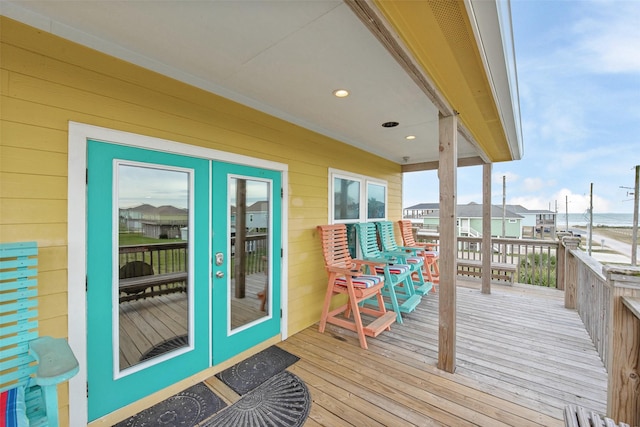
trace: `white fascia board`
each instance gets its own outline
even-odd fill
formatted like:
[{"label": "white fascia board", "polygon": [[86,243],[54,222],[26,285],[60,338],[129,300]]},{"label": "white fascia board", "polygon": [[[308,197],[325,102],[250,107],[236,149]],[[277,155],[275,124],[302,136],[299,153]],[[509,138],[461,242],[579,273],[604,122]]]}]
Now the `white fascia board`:
[{"label": "white fascia board", "polygon": [[524,154],[524,148],[522,135],[518,84],[511,18],[510,0],[464,0],[465,5],[483,63],[507,138],[513,159],[518,161]]}]

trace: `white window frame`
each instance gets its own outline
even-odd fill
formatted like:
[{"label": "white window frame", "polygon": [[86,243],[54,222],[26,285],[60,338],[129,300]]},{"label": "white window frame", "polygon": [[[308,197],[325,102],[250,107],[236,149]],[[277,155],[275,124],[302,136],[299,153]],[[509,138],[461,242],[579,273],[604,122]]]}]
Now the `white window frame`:
[{"label": "white window frame", "polygon": [[[341,170],[330,168],[328,176],[329,200],[329,209],[328,216],[330,224],[343,223],[347,224],[352,223],[382,221],[387,220],[388,214],[388,185],[387,181],[363,175]],[[359,208],[359,217],[355,219],[349,219],[343,220],[335,218],[335,191],[334,184],[336,178],[346,179],[360,183]],[[368,219],[368,187],[370,183],[384,187],[384,217]]]}]

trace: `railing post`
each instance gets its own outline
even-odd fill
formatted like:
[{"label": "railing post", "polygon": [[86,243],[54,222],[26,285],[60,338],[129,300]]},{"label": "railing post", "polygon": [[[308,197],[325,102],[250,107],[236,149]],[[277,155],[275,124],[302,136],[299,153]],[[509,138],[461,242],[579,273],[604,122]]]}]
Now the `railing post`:
[{"label": "railing post", "polygon": [[640,267],[624,267],[604,266],[603,271],[612,290],[608,323],[608,346],[611,359],[610,368],[608,374],[608,386],[607,415],[613,419],[633,426],[640,425],[640,319],[623,303],[623,297],[640,297]]},{"label": "railing post", "polygon": [[558,243],[559,243],[556,256],[557,256],[556,265],[556,288],[559,290],[565,290],[566,256],[565,248],[563,240],[559,239]]},{"label": "railing post", "polygon": [[574,237],[565,237],[561,240],[564,247],[564,266],[558,263],[558,268],[564,268],[564,277],[565,303],[565,308],[576,309],[577,291],[577,280],[578,278],[576,260],[570,253],[571,250],[576,250],[581,240],[580,238]]}]

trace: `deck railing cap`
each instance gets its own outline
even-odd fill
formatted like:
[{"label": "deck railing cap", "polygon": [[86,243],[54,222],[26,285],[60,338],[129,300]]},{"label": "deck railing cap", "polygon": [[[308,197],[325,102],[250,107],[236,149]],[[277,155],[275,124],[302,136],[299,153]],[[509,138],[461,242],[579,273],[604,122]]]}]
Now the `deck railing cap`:
[{"label": "deck railing cap", "polygon": [[561,240],[564,246],[570,249],[576,249],[579,245],[581,241],[581,238],[572,236],[566,236],[561,238]]},{"label": "deck railing cap", "polygon": [[611,265],[604,265],[602,269],[603,273],[609,282],[613,282],[615,286],[622,287],[640,288],[640,267]]}]

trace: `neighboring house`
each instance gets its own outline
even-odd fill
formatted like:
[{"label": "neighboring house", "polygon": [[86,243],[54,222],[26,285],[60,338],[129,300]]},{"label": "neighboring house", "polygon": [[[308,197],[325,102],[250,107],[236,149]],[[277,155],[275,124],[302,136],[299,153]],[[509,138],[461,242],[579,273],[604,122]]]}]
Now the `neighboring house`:
[{"label": "neighboring house", "polygon": [[268,226],[269,211],[268,202],[264,201],[256,202],[247,208],[246,219],[246,225],[248,229],[253,230],[257,230],[266,229]]},{"label": "neighboring house", "polygon": [[188,226],[188,210],[177,208],[173,206],[163,206],[157,207],[146,204],[134,207],[123,209],[119,209],[121,232],[136,233],[141,233],[143,237],[156,238],[169,238],[173,239],[181,237],[181,228]]},{"label": "neighboring house", "polygon": [[[482,217],[483,219],[482,205],[475,203],[469,203],[468,205],[457,205],[457,220],[458,236],[464,236],[477,237],[482,236]],[[522,228],[521,223],[524,217],[509,210],[503,213],[502,206],[492,205],[491,210],[491,235],[494,237],[502,237],[503,215],[505,220],[505,238],[522,238]],[[439,209],[423,217],[423,223],[426,229],[437,229],[439,222]]]},{"label": "neighboring house", "polygon": [[[249,232],[255,230],[264,229],[268,228],[269,210],[268,202],[264,201],[258,201],[247,207],[245,215],[245,225]],[[231,224],[235,229],[236,219],[236,206],[231,206],[230,210],[231,214]]]},{"label": "neighboring house", "polygon": [[[327,285],[316,225],[402,218],[402,173],[439,168],[442,200],[454,201],[456,165],[483,165],[520,159],[523,154],[510,19],[506,2],[477,0],[381,2],[305,1],[277,2],[71,2],[54,0],[44,2],[0,1],[2,136],[0,236],[3,242],[36,240],[39,246],[40,332],[68,339],[80,363],[80,373],[59,391],[63,425],[112,425],[140,410],[318,322]],[[136,361],[134,368],[122,368],[117,294],[119,284],[116,236],[120,212],[113,195],[120,178],[115,166],[162,173],[171,179],[157,183],[167,192],[174,178],[181,178],[180,194],[189,204],[189,228],[185,232],[188,264],[186,324],[188,345],[155,359]],[[265,253],[267,306],[259,319],[236,330],[230,326],[232,248],[231,200],[235,181],[262,185],[268,202],[268,249]],[[440,296],[455,290],[455,271],[441,271]],[[456,351],[442,351],[444,368],[452,372]],[[445,345],[455,346],[455,329],[449,329]],[[343,88],[352,92],[345,100],[332,92]],[[441,249],[453,254],[454,241],[441,243]],[[455,300],[452,305],[440,315],[455,316]],[[140,180],[133,183],[143,194],[148,187]],[[264,226],[261,207],[253,220]],[[134,228],[144,221],[137,215]]]},{"label": "neighboring house", "polygon": [[520,205],[506,205],[507,209],[522,216],[523,216],[522,224],[523,236],[532,236],[540,233],[549,234],[553,234],[556,230],[556,213],[549,210],[530,210]]},{"label": "neighboring house", "polygon": [[435,212],[439,211],[439,203],[422,203],[403,209],[403,218],[408,219],[422,218],[426,216]]}]

